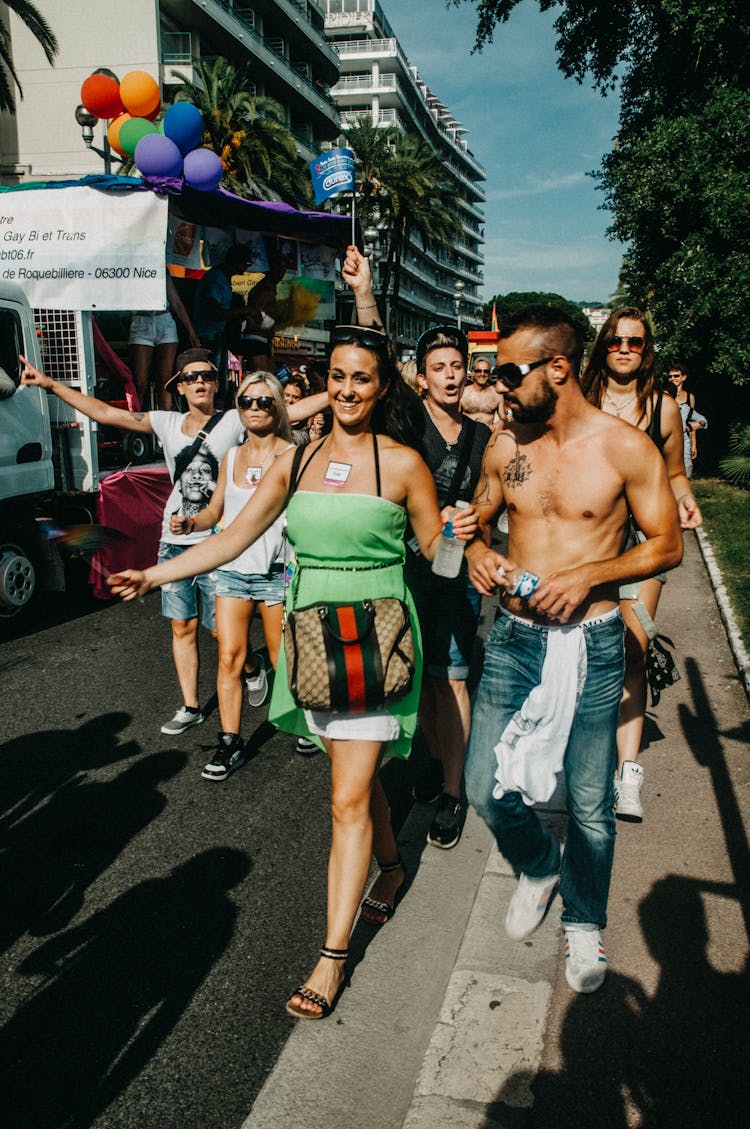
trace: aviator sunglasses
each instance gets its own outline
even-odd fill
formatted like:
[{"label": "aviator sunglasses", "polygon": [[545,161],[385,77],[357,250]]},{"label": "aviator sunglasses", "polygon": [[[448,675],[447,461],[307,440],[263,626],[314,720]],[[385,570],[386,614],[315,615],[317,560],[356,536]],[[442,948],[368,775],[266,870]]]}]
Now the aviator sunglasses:
[{"label": "aviator sunglasses", "polygon": [[366,348],[378,351],[386,351],[388,347],[388,338],[385,332],[366,327],[351,325],[338,325],[331,331],[330,342],[331,347],[343,344],[357,344]]},{"label": "aviator sunglasses", "polygon": [[493,368],[491,375],[509,390],[515,390],[520,386],[526,375],[535,369],[551,362],[555,357],[547,357],[531,363],[518,365],[510,362]]},{"label": "aviator sunglasses", "polygon": [[622,346],[626,344],[630,351],[638,353],[642,352],[645,344],[645,340],[643,336],[629,336],[625,335],[621,336],[616,335],[608,340],[607,345],[607,352],[614,352],[619,351]]},{"label": "aviator sunglasses", "polygon": [[237,406],[241,409],[246,410],[250,410],[254,409],[256,405],[262,412],[271,412],[275,405],[274,399],[270,396],[265,395],[254,397],[243,395],[237,397]]}]

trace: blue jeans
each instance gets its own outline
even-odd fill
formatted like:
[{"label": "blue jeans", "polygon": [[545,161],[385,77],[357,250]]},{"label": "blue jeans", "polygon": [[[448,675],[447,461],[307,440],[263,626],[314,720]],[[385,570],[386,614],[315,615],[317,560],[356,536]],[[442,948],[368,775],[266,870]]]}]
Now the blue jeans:
[{"label": "blue jeans", "polygon": [[624,674],[624,625],[619,615],[584,627],[588,672],[568,740],[564,760],[569,820],[566,847],[562,860],[558,842],[516,791],[497,799],[493,797],[497,759],[493,749],[510,719],[540,682],[550,628],[529,624],[500,612],[486,643],[483,672],[474,707],[465,769],[466,797],[494,834],[501,852],[518,872],[531,877],[544,877],[560,870],[560,889],[563,905],[562,921],[604,927],[614,851],[615,832],[613,775],[616,763],[616,731]]}]

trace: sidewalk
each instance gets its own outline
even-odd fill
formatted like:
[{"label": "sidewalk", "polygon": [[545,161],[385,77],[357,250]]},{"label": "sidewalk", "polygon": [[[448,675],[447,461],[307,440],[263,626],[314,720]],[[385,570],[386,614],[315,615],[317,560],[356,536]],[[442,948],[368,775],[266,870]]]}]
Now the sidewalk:
[{"label": "sidewalk", "polygon": [[647,718],[643,825],[619,824],[606,944],[610,971],[604,988],[593,996],[575,996],[565,984],[556,906],[540,930],[522,945],[507,940],[502,923],[515,880],[479,820],[470,815],[460,846],[449,853],[422,848],[431,810],[416,805],[400,836],[409,869],[419,873],[393,920],[378,933],[356,928],[353,980],[329,1022],[297,1025],[242,1129],[353,1129],[359,1125],[375,1129],[542,1129],[686,1126],[745,1125],[747,1113],[748,936],[750,932],[750,855],[746,832],[750,815],[750,775],[748,707],[695,538],[687,536],[684,566],[670,577],[657,618],[660,630],[674,639],[682,681],[668,691]]}]

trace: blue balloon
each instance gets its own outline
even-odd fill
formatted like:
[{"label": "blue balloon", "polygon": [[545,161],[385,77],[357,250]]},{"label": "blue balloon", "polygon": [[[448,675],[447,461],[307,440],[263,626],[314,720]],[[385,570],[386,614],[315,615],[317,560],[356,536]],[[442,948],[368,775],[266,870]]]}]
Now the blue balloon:
[{"label": "blue balloon", "polygon": [[203,191],[209,191],[217,188],[223,173],[221,158],[212,150],[204,148],[194,150],[186,155],[184,161],[184,178],[186,183],[196,189]]},{"label": "blue balloon", "polygon": [[160,177],[178,177],[182,174],[183,166],[183,160],[182,155],[173,141],[158,133],[154,132],[143,137],[137,144],[134,155],[135,163],[142,175]]},{"label": "blue balloon", "polygon": [[199,145],[203,136],[204,126],[203,116],[194,104],[184,101],[177,101],[167,111],[163,120],[163,129],[164,135],[171,139],[177,146],[183,156]]}]

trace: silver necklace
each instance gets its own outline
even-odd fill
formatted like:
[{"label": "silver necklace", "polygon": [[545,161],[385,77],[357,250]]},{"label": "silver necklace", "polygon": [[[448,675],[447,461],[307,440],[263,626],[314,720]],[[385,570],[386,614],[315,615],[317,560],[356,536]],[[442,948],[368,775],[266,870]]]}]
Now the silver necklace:
[{"label": "silver necklace", "polygon": [[624,411],[636,400],[637,392],[633,393],[631,397],[624,402],[618,405],[618,403],[610,397],[608,393],[605,391],[605,398],[613,408],[617,418],[621,418]]}]

